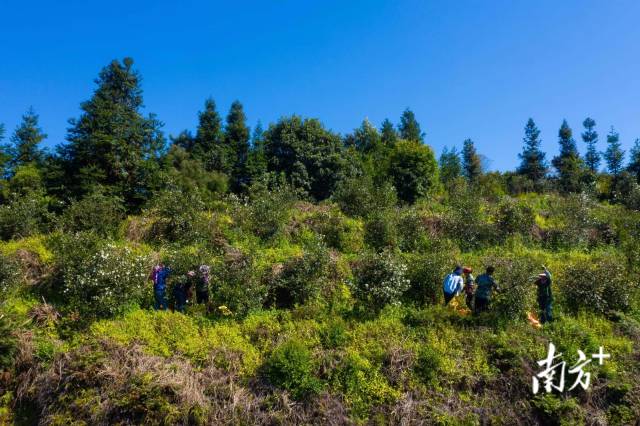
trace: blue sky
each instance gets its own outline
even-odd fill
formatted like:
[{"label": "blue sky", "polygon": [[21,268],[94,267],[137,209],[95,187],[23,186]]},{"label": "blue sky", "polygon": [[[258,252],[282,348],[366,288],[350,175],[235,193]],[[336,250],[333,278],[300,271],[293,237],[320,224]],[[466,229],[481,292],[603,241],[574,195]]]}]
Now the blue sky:
[{"label": "blue sky", "polygon": [[367,117],[377,125],[387,116],[395,123],[406,106],[414,110],[426,134],[426,141],[439,154],[444,146],[460,146],[466,137],[473,138],[479,151],[490,159],[491,168],[505,170],[517,166],[524,124],[531,115],[542,130],[543,146],[550,157],[557,152],[557,130],[565,117],[578,138],[582,120],[589,115],[597,120],[603,150],[608,127],[615,125],[627,150],[640,134],[640,2],[632,0],[444,1],[343,1],[279,0],[224,2],[208,1],[47,1],[4,1],[0,5],[0,119],[11,133],[30,104],[39,112],[49,147],[64,141],[68,119],[77,116],[79,104],[90,97],[99,69],[115,58],[133,57],[142,75],[146,112],[155,112],[164,123],[167,135],[194,128],[205,98],[212,95],[224,115],[235,98],[243,103],[251,125],[260,119],[265,125],[291,113],[320,118],[328,128],[345,134]]}]

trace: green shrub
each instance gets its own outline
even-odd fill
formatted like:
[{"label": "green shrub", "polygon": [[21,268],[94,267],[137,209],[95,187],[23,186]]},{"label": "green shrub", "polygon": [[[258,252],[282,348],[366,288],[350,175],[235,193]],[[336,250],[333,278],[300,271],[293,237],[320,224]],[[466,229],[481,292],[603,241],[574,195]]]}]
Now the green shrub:
[{"label": "green shrub", "polygon": [[405,252],[421,251],[422,250],[429,245],[429,242],[426,231],[423,218],[415,209],[411,208],[408,209],[404,209],[399,216],[397,225],[398,243],[399,248]]},{"label": "green shrub", "polygon": [[503,240],[510,236],[518,234],[526,237],[530,236],[532,230],[535,223],[535,216],[532,208],[526,204],[507,200],[499,206],[495,220],[498,231]]},{"label": "green shrub", "polygon": [[305,244],[303,255],[292,259],[285,263],[280,272],[276,273],[270,282],[269,295],[269,303],[281,307],[290,308],[297,304],[302,304],[318,296],[324,283],[329,280],[329,254],[327,249],[321,241],[317,240]]},{"label": "green shrub", "polygon": [[493,244],[496,234],[495,225],[488,222],[483,210],[485,207],[486,202],[480,198],[470,189],[456,192],[450,195],[447,203],[442,225],[445,236],[452,240],[457,242],[461,250],[466,251],[483,248]]},{"label": "green shrub", "polygon": [[391,179],[398,194],[399,199],[409,203],[413,203],[418,199],[436,190],[439,186],[438,165],[433,152],[429,146],[413,141],[407,141],[401,140],[394,145],[389,155],[388,162],[388,174]]},{"label": "green shrub", "polygon": [[327,211],[322,211],[312,217],[313,229],[323,236],[323,241],[329,247],[334,248],[342,252],[351,253],[357,252],[362,248],[363,242],[363,236],[362,229],[359,221],[345,217],[339,210],[334,209]]},{"label": "green shrub", "polygon": [[105,195],[99,192],[94,192],[77,201],[73,201],[60,218],[59,222],[62,229],[67,232],[92,231],[102,236],[106,236],[113,235],[120,223],[124,219],[125,209],[122,199]]},{"label": "green shrub", "polygon": [[241,219],[252,233],[264,240],[270,240],[281,234],[285,226],[289,219],[294,202],[297,198],[297,194],[295,190],[287,184],[273,183],[258,181],[251,186],[249,190],[249,203],[245,206],[240,207],[240,215]]},{"label": "green shrub", "polygon": [[344,213],[350,216],[363,218],[375,211],[389,209],[396,206],[397,202],[397,196],[395,190],[391,184],[386,182],[380,185],[375,185],[370,175],[367,175],[355,177],[343,180],[338,186],[332,197]]},{"label": "green shrub", "polygon": [[225,262],[216,265],[212,272],[212,300],[219,306],[225,305],[234,314],[238,316],[242,316],[255,309],[261,308],[265,302],[267,295],[267,286],[262,283],[255,271],[254,260],[252,256],[243,254],[239,254],[225,260]]},{"label": "green shrub", "polygon": [[483,258],[482,262],[483,266],[493,265],[495,269],[494,277],[501,291],[493,296],[493,301],[491,307],[492,313],[497,316],[499,321],[511,321],[525,318],[527,311],[534,305],[533,298],[534,291],[533,276],[535,272],[541,269],[541,265],[537,264],[533,259],[521,255],[517,256],[504,257],[499,255],[490,255]]},{"label": "green shrub", "polygon": [[122,247],[108,243],[100,246],[96,251],[87,252],[81,258],[57,265],[61,270],[61,279],[59,290],[69,309],[78,311],[81,315],[91,317],[105,317],[112,316],[120,312],[128,306],[140,304],[151,295],[151,287],[147,280],[149,269],[151,265],[150,259],[146,256],[138,254],[126,246]]},{"label": "green shrub", "polygon": [[422,253],[408,253],[403,256],[408,266],[407,273],[407,277],[410,282],[410,286],[405,295],[406,300],[419,305],[430,304],[436,304],[440,299],[442,292],[442,283],[445,276],[450,273],[453,267],[457,262],[459,254],[456,250],[444,241],[430,244],[427,250]]},{"label": "green shrub", "polygon": [[417,377],[425,384],[431,384],[434,379],[438,376],[441,364],[441,355],[431,347],[423,344],[418,351],[414,367],[414,371]]},{"label": "green shrub", "polygon": [[150,238],[155,241],[184,242],[192,243],[206,240],[208,235],[208,224],[207,216],[203,213],[205,206],[198,192],[185,192],[170,188],[156,194],[153,198],[147,214],[154,218]]},{"label": "green shrub", "polygon": [[638,280],[629,274],[622,259],[610,256],[602,256],[587,262],[577,262],[569,265],[563,272],[557,284],[562,288],[564,305],[573,312],[583,309],[607,314],[611,311],[628,311],[631,307],[632,297],[638,293]]},{"label": "green shrub", "polygon": [[49,200],[42,192],[31,192],[24,195],[11,197],[8,203],[0,206],[0,238],[4,240],[22,238],[37,234],[46,230],[53,217],[48,210]]},{"label": "green shrub", "polygon": [[407,267],[402,261],[390,252],[386,251],[381,253],[372,253],[366,254],[359,259],[354,266],[354,279],[350,282],[354,295],[364,307],[374,311],[378,311],[388,304],[395,304],[399,303],[403,294],[409,287],[410,283],[407,277]]},{"label": "green shrub", "polygon": [[276,348],[266,362],[264,370],[269,382],[276,386],[281,387],[289,391],[294,399],[301,399],[320,392],[322,388],[322,384],[315,374],[317,368],[317,364],[311,351],[299,340],[292,339],[287,341]]},{"label": "green shrub", "polygon": [[14,288],[14,286],[18,284],[20,277],[20,271],[19,267],[17,263],[12,257],[4,255],[0,253],[0,295],[3,299],[10,289]]},{"label": "green shrub", "polygon": [[381,251],[387,248],[393,248],[397,246],[398,242],[397,220],[394,210],[378,211],[376,210],[367,217],[364,224],[364,240],[367,245],[377,251]]}]

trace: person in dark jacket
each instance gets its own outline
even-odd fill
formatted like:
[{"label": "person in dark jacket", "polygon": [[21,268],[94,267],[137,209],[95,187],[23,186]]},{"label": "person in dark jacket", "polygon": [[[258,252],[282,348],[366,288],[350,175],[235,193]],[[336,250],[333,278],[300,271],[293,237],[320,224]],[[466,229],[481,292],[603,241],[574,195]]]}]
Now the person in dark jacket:
[{"label": "person in dark jacket", "polygon": [[474,294],[475,286],[475,279],[472,273],[472,268],[467,267],[463,268],[464,282],[464,288],[463,290],[465,294],[465,301],[467,306],[469,310],[473,311]]},{"label": "person in dark jacket", "polygon": [[175,310],[179,312],[184,312],[185,308],[192,285],[195,281],[195,271],[190,271],[184,276],[175,281],[173,288],[173,294],[175,301]]},{"label": "person in dark jacket", "polygon": [[475,311],[474,309],[475,314],[485,311],[489,308],[492,291],[499,291],[499,287],[492,276],[495,270],[493,266],[488,266],[485,273],[478,276],[476,280],[475,305]]},{"label": "person in dark jacket", "polygon": [[553,320],[552,311],[552,307],[553,299],[551,287],[552,280],[551,275],[547,268],[543,265],[544,272],[538,275],[538,277],[535,282],[537,289],[537,300],[540,312],[539,317],[542,324]]},{"label": "person in dark jacket", "polygon": [[153,283],[154,295],[154,309],[157,310],[161,309],[166,311],[168,304],[167,306],[166,293],[166,280],[169,275],[171,270],[167,267],[161,262],[157,265],[153,267],[149,277]]},{"label": "person in dark jacket", "polygon": [[196,289],[196,300],[198,304],[208,304],[209,300],[209,289],[210,273],[210,269],[208,265],[201,265],[199,268],[199,276],[195,287]]}]

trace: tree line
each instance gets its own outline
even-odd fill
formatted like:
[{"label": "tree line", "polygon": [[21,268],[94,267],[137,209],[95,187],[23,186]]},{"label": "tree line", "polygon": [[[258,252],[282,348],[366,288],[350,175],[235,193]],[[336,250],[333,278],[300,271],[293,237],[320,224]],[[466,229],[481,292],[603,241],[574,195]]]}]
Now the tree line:
[{"label": "tree line", "polygon": [[[437,161],[431,147],[424,143],[424,133],[410,108],[403,112],[397,125],[386,118],[378,129],[366,119],[350,134],[340,135],[325,128],[319,120],[294,115],[282,118],[263,129],[259,122],[251,132],[241,102],[233,102],[225,119],[221,116],[213,99],[207,99],[198,115],[198,125],[194,132],[186,130],[168,140],[162,131],[163,123],[153,114],[144,115],[140,73],[133,67],[133,60],[126,57],[123,61],[114,60],[100,71],[93,96],[81,104],[81,115],[70,120],[66,141],[51,150],[42,149],[41,143],[47,138],[33,109],[27,111],[8,141],[0,146],[1,200],[3,205],[19,203],[38,195],[37,205],[51,212],[85,196],[97,193],[119,199],[127,212],[137,212],[159,191],[171,188],[198,193],[204,198],[227,192],[243,194],[257,181],[284,181],[317,202],[329,198],[345,182],[363,182],[374,188],[391,184],[400,202],[411,203],[425,196],[461,186],[479,188],[483,193],[501,191],[507,193],[555,191],[562,193],[594,192],[599,197],[638,208],[640,204],[640,139],[636,140],[626,164],[618,133],[612,128],[606,136],[606,150],[598,151],[599,135],[593,118],[585,118],[581,138],[586,147],[584,155],[580,154],[572,129],[565,119],[558,132],[559,153],[549,161],[541,148],[540,131],[532,118],[526,122],[519,168],[510,172],[487,172],[472,140],[464,140],[461,151],[445,148]],[[0,125],[0,142],[6,130]]]}]

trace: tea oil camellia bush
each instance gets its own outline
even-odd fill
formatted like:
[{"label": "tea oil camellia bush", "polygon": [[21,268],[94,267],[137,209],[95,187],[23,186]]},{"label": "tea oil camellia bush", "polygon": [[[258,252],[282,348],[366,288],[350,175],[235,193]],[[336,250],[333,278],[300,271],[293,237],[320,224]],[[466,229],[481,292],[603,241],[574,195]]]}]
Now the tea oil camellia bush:
[{"label": "tea oil camellia bush", "polygon": [[107,244],[76,265],[70,265],[63,271],[64,277],[61,292],[70,309],[75,310],[84,315],[99,317],[111,316],[121,311],[128,305],[140,304],[149,299],[149,285],[147,279],[152,262],[148,256],[135,253],[130,247]]}]

